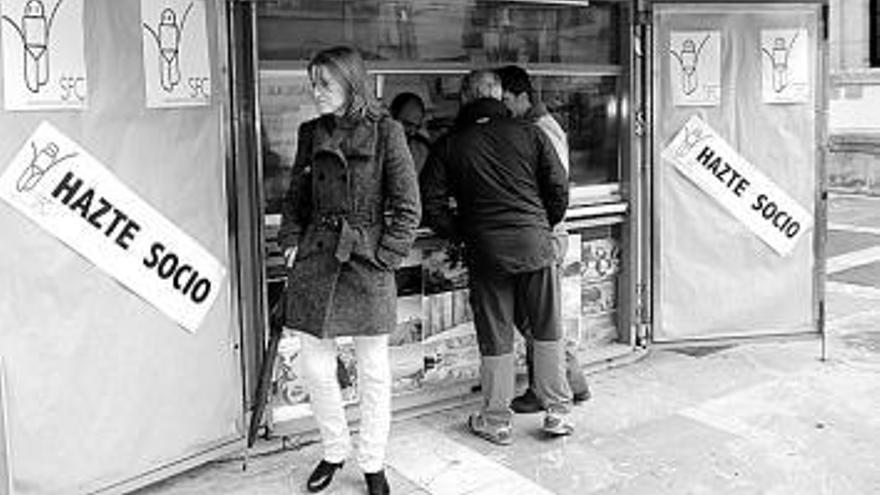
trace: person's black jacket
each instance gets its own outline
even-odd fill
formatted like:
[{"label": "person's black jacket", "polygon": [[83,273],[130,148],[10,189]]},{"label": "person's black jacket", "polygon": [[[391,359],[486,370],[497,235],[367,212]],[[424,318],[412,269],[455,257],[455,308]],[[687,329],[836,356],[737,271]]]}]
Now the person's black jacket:
[{"label": "person's black jacket", "polygon": [[[551,241],[551,227],[563,219],[568,205],[568,190],[567,175],[547,137],[537,126],[510,117],[507,108],[498,100],[483,98],[465,106],[457,118],[455,127],[433,147],[420,177],[424,222],[440,236],[463,240],[468,248],[468,260],[471,270],[488,270],[514,273],[537,270],[549,265],[554,259]],[[454,198],[457,213],[453,214],[449,198]]]}]

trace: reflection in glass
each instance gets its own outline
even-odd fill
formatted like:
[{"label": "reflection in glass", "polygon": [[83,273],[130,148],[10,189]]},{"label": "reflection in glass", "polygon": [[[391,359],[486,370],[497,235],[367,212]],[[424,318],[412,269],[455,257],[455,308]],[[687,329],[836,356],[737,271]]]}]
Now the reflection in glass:
[{"label": "reflection in glass", "polygon": [[[575,187],[619,181],[620,116],[618,109],[616,77],[566,76],[532,76],[532,82],[538,101],[543,101],[568,134],[570,150],[571,180]],[[417,74],[383,74],[378,76],[381,80],[382,101],[388,103],[398,94],[409,92],[419,95],[426,104],[426,126],[432,141],[450,129],[458,112],[459,90],[461,75]]]},{"label": "reflection in glass", "polygon": [[619,64],[621,7],[613,2],[591,1],[585,7],[565,4],[490,1],[484,0],[360,0],[279,0],[259,3],[259,55],[262,60],[306,60],[318,50],[337,44],[352,44],[360,48],[368,60],[381,61],[417,60],[422,62],[515,63]]},{"label": "reflection in glass", "polygon": [[296,127],[315,115],[304,66],[313,53],[336,44],[351,44],[363,51],[385,105],[402,92],[413,92],[425,102],[427,113],[424,129],[431,143],[450,128],[458,111],[460,78],[469,69],[479,67],[498,67],[515,62],[531,72],[537,98],[544,102],[569,135],[571,180],[575,187],[620,182],[621,119],[620,108],[620,74],[621,41],[626,33],[626,3],[607,0],[592,0],[585,5],[545,2],[468,0],[268,0],[258,2],[258,49],[261,62],[283,62],[284,70],[261,70],[260,93],[266,212],[278,212],[290,173],[296,147]]}]

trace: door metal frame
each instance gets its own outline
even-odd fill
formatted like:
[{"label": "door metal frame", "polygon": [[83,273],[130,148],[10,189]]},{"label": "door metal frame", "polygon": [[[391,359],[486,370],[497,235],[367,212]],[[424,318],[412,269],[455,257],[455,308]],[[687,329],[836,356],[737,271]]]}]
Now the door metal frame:
[{"label": "door metal frame", "polygon": [[637,0],[632,24],[633,54],[631,69],[633,80],[632,100],[634,109],[631,123],[633,140],[633,164],[634,176],[632,182],[635,198],[631,212],[632,229],[635,240],[635,248],[631,258],[635,273],[635,305],[633,309],[633,330],[636,345],[646,347],[650,344],[653,318],[653,279],[652,275],[653,259],[653,211],[652,128],[651,124],[653,103],[652,80],[652,51],[653,27],[649,0]]},{"label": "door metal frame", "polygon": [[238,290],[242,348],[242,369],[243,379],[242,396],[245,418],[249,418],[249,412],[265,345],[265,332],[268,327],[268,300],[264,259],[265,231],[262,207],[263,203],[262,177],[263,171],[260,137],[259,81],[257,47],[257,17],[258,1],[229,0],[227,4],[229,9],[228,36],[228,56],[229,114],[231,118],[232,147],[229,158],[228,171],[230,194],[230,217],[235,219],[232,235],[237,257],[236,271],[239,278]]}]

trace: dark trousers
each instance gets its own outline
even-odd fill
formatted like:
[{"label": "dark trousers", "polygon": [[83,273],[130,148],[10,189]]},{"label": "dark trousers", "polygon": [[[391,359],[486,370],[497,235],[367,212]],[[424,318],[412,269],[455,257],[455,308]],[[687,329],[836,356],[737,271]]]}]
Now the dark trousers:
[{"label": "dark trousers", "polygon": [[[524,338],[526,351],[526,362],[528,377],[528,386],[534,391],[535,374],[534,359],[534,328],[526,312],[524,311],[517,311],[514,317],[515,324]],[[578,359],[574,351],[563,344],[566,374],[566,378],[573,394],[589,394],[590,391],[586,376]],[[558,290],[561,293],[560,281],[558,277],[556,279]]]},{"label": "dark trousers", "polygon": [[515,319],[521,315],[529,320],[533,343],[535,391],[549,412],[563,414],[569,411],[572,395],[566,379],[564,353],[561,328],[561,297],[556,264],[531,272],[508,274],[501,273],[487,274],[472,270],[469,278],[470,298],[481,356],[481,385],[484,397],[483,413],[488,421],[496,423],[509,423],[511,416],[509,406],[514,394],[514,361],[513,348]]}]

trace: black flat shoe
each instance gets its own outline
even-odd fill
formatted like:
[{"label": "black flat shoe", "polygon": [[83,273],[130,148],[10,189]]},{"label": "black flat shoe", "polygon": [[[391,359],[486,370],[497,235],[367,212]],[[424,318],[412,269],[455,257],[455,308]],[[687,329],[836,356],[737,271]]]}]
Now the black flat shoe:
[{"label": "black flat shoe", "polygon": [[530,414],[539,412],[544,410],[544,408],[535,392],[529,387],[523,394],[514,398],[509,406],[515,413],[524,414]]},{"label": "black flat shoe", "polygon": [[383,469],[375,473],[365,473],[365,477],[369,495],[390,495],[390,488]]},{"label": "black flat shoe", "polygon": [[343,467],[343,463],[333,463],[323,460],[322,459],[309,477],[307,483],[307,487],[308,491],[313,493],[318,492],[326,488],[332,481],[336,471]]},{"label": "black flat shoe", "polygon": [[589,388],[585,388],[584,390],[573,393],[573,403],[576,405],[590,400],[591,396],[591,392]]}]

